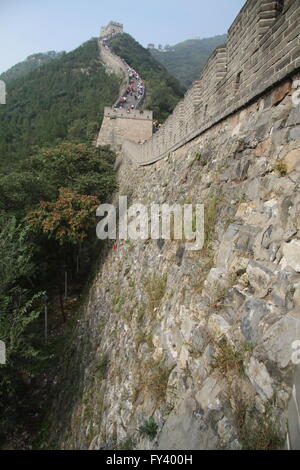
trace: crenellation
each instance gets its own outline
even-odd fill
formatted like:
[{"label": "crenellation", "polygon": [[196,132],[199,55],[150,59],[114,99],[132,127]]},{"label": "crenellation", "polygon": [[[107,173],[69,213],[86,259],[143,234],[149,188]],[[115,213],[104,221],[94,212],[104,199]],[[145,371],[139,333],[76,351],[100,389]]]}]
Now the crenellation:
[{"label": "crenellation", "polygon": [[104,110],[104,115],[105,117],[109,117],[110,119],[123,118],[129,119],[146,120],[153,121],[153,112],[148,110],[143,111],[137,110],[131,110],[129,114],[124,108],[119,109],[107,107],[105,107]]},{"label": "crenellation", "polygon": [[260,36],[265,35],[268,30],[277,22],[278,18],[283,14],[284,8],[284,2],[279,0],[271,2],[267,0],[263,0],[260,8],[259,19],[259,32]]},{"label": "crenellation", "polygon": [[110,38],[118,34],[122,34],[124,32],[123,29],[123,24],[114,21],[110,21],[110,22],[108,25],[101,28],[100,37],[101,38]]},{"label": "crenellation", "polygon": [[139,164],[148,164],[163,158],[171,152],[235,112],[296,71],[300,66],[300,0],[287,0],[283,2],[260,0],[248,0],[228,31],[228,37],[227,44],[216,49],[206,64],[199,77],[185,94],[183,100],[177,105],[172,114],[150,140],[141,145],[126,141],[122,143],[124,155]]}]

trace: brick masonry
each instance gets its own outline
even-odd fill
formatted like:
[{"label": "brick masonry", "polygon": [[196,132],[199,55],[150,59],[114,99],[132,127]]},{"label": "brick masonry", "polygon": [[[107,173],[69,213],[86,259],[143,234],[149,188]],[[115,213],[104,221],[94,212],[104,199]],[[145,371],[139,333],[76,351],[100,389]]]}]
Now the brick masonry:
[{"label": "brick masonry", "polygon": [[113,149],[118,150],[122,145],[124,141],[128,139],[133,142],[143,142],[152,136],[153,120],[153,115],[152,111],[145,111],[133,110],[127,113],[126,109],[118,109],[114,110],[113,108],[106,107],[104,111],[104,116],[100,132],[97,141],[97,145],[110,145]]},{"label": "brick masonry", "polygon": [[123,141],[124,156],[141,165],[150,164],[167,156],[169,152],[176,150],[220,121],[242,108],[300,68],[300,0],[285,0],[283,7],[281,2],[262,0],[248,0],[228,31],[228,40],[226,45],[217,48],[207,63],[199,79],[195,81],[191,87],[186,93],[184,98],[176,107],[173,113],[157,133],[143,145],[130,141]]}]

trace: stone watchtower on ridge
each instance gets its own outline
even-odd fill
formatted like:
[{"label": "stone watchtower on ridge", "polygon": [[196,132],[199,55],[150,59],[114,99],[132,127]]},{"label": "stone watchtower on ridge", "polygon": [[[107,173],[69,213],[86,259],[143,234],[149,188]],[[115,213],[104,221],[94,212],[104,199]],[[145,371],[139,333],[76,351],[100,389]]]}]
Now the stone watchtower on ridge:
[{"label": "stone watchtower on ridge", "polygon": [[123,24],[117,22],[111,21],[110,21],[107,26],[103,26],[101,29],[100,36],[102,38],[114,36],[114,35],[123,33],[124,32],[123,28]]}]

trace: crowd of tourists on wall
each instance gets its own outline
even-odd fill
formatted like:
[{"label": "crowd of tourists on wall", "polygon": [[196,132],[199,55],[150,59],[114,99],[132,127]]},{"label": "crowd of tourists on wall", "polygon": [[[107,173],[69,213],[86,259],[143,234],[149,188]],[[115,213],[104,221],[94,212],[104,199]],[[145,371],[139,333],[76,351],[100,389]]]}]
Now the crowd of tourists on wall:
[{"label": "crowd of tourists on wall", "polygon": [[[126,68],[129,80],[127,89],[126,89],[124,94],[120,97],[116,104],[115,103],[114,109],[126,109],[127,113],[134,109],[139,105],[142,100],[144,96],[145,89],[143,81],[140,76],[133,68],[128,65],[124,59],[121,59]],[[110,53],[114,54],[111,50],[108,45],[108,40],[112,37],[108,37],[103,39],[102,43],[105,48],[110,50]]]},{"label": "crowd of tourists on wall", "polygon": [[[129,78],[129,84],[124,94],[120,98],[116,104],[115,108],[124,108],[129,112],[137,106],[141,100],[144,94],[144,85],[142,80],[138,73],[133,69],[128,66],[124,60],[124,64],[126,65]],[[129,97],[133,97],[135,101],[134,103],[128,105],[128,101],[133,101],[128,99]]]}]

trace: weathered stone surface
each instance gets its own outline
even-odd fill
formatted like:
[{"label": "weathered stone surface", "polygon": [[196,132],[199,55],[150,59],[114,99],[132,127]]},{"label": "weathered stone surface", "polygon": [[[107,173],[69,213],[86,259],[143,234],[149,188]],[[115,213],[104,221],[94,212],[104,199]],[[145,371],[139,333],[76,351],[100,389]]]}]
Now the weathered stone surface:
[{"label": "weathered stone surface", "polygon": [[230,326],[226,320],[221,316],[216,314],[212,314],[214,315],[211,315],[208,321],[208,329],[211,335],[216,338],[216,339],[221,337],[227,333],[230,328]]},{"label": "weathered stone surface", "polygon": [[259,228],[255,226],[244,225],[240,227],[239,234],[236,241],[235,242],[235,247],[236,249],[246,253],[251,254],[253,253],[253,249],[255,242],[256,236],[261,232],[261,228]]},{"label": "weathered stone surface", "polygon": [[220,438],[221,446],[225,448],[226,449],[233,450],[237,450],[241,449],[241,446],[237,439],[234,439],[234,429],[232,425],[226,417],[224,416],[218,423],[218,433]]},{"label": "weathered stone surface", "polygon": [[300,450],[300,366],[297,364],[291,399],[289,404],[288,413],[289,420],[288,421],[288,431],[289,449],[296,450]]},{"label": "weathered stone surface", "polygon": [[285,308],[289,311],[293,308],[293,299],[294,287],[293,282],[290,271],[282,271],[277,273],[277,278],[273,285],[273,289],[271,293],[272,302],[276,305],[280,307]]},{"label": "weathered stone surface", "polygon": [[272,398],[273,393],[272,380],[264,364],[260,363],[253,357],[251,357],[250,362],[246,369],[246,372],[252,384],[263,400],[265,401]]},{"label": "weathered stone surface", "polygon": [[289,131],[288,136],[288,140],[289,142],[298,140],[300,137],[300,128],[298,125],[297,127],[291,128]]},{"label": "weathered stone surface", "polygon": [[233,259],[234,253],[234,241],[238,235],[239,231],[239,226],[237,225],[231,224],[223,237],[218,254],[217,261],[217,266],[220,272],[224,272],[228,269]]},{"label": "weathered stone surface", "polygon": [[298,314],[288,315],[283,318],[268,329],[265,333],[263,339],[265,349],[269,358],[283,368],[287,367],[291,362],[293,350],[292,347],[293,342],[299,339],[300,335],[300,311]]},{"label": "weathered stone surface", "polygon": [[272,143],[272,139],[270,137],[264,141],[260,142],[257,146],[255,151],[255,155],[258,157],[266,156],[268,155],[271,148]]},{"label": "weathered stone surface", "polygon": [[241,330],[245,337],[248,342],[255,344],[258,342],[261,337],[261,330],[259,326],[260,321],[269,313],[269,306],[265,301],[254,298],[248,298],[244,304],[242,310],[244,312],[241,319]]},{"label": "weathered stone surface", "polygon": [[205,346],[206,338],[205,339],[205,334],[203,331],[203,329],[197,328],[195,328],[191,333],[190,341],[192,347],[194,352],[195,351],[197,353],[203,352],[203,350]]},{"label": "weathered stone surface", "polygon": [[247,221],[253,214],[257,209],[257,203],[254,201],[250,201],[252,202],[244,203],[243,203],[239,205],[236,213],[236,217],[239,218],[244,219],[242,220]]},{"label": "weathered stone surface", "polygon": [[159,437],[158,444],[158,450],[187,450],[208,449],[212,449],[216,448],[218,444],[218,440],[216,435],[212,429],[207,429],[207,433],[206,435],[202,432],[206,427],[202,417],[202,413],[197,411],[197,402],[188,394],[181,402],[177,413],[171,412],[167,420]]},{"label": "weathered stone surface", "polygon": [[288,174],[292,172],[293,171],[298,170],[299,172],[300,166],[300,147],[299,149],[295,149],[291,151],[285,156],[283,161],[286,166],[287,172]]},{"label": "weathered stone surface", "polygon": [[293,300],[294,300],[295,309],[299,309],[300,311],[300,284],[298,284],[295,289]]},{"label": "weathered stone surface", "polygon": [[284,83],[282,86],[278,87],[272,95],[272,104],[275,105],[276,105],[282,101],[286,95],[290,92],[292,87],[292,83],[288,81],[289,82]]},{"label": "weathered stone surface", "polygon": [[285,243],[282,248],[283,258],[281,262],[281,265],[283,269],[285,269],[289,267],[295,270],[295,271],[300,272],[300,240],[293,239],[290,243]]},{"label": "weathered stone surface", "polygon": [[296,402],[292,396],[292,398],[289,404],[288,413],[289,423],[288,428],[289,450],[300,450],[300,433],[299,414],[299,410],[297,406]]},{"label": "weathered stone surface", "polygon": [[299,125],[300,123],[300,105],[299,105],[294,108],[293,108],[292,112],[291,112],[286,124],[288,126],[292,126]]},{"label": "weathered stone surface", "polygon": [[206,380],[200,390],[195,395],[196,400],[199,405],[203,410],[210,409],[210,410],[219,409],[221,404],[219,396],[223,388],[222,384],[217,377],[210,376]]},{"label": "weathered stone surface", "polygon": [[255,294],[260,298],[264,298],[268,293],[271,287],[274,277],[273,272],[264,266],[254,261],[250,261],[249,265],[248,265],[246,273],[248,277],[249,283],[253,286],[255,290]]}]

